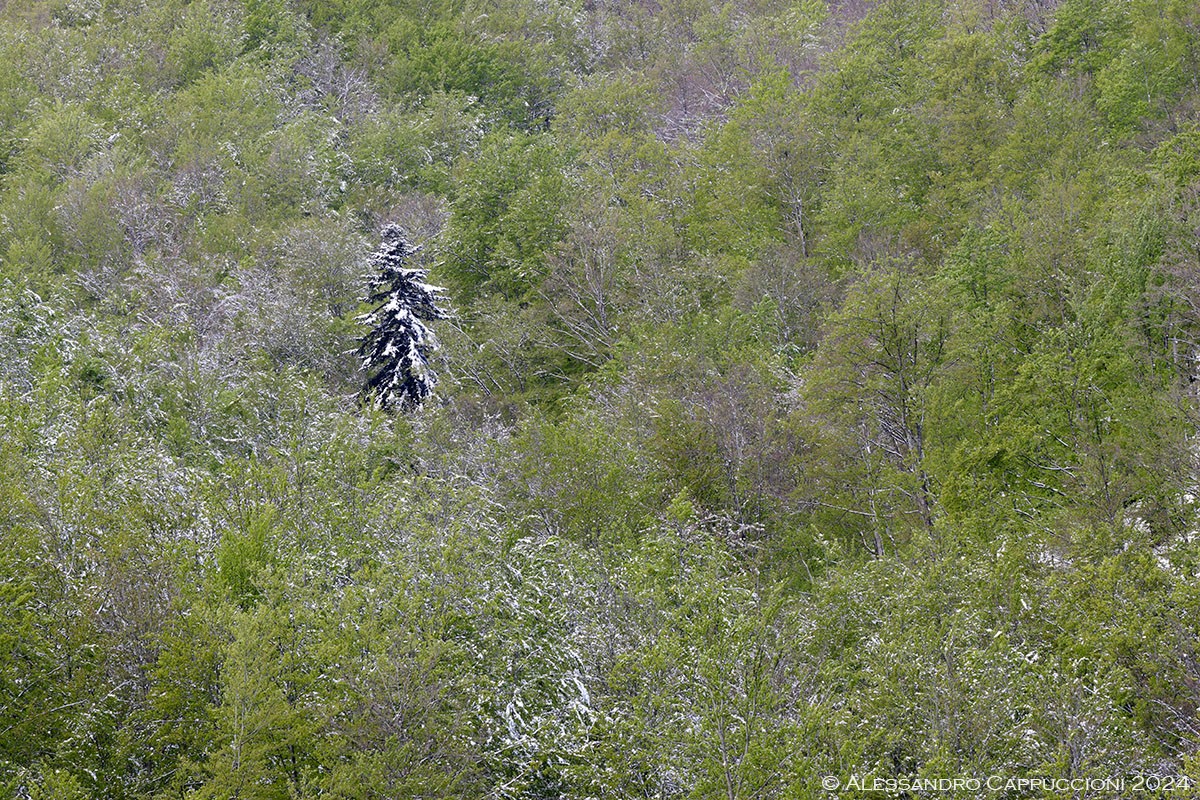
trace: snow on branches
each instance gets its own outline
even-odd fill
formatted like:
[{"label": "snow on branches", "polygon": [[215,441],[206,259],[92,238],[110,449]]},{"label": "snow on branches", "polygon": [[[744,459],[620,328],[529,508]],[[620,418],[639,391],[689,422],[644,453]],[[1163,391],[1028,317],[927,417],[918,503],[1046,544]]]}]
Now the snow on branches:
[{"label": "snow on branches", "polygon": [[439,304],[445,300],[443,288],[424,283],[428,271],[404,266],[417,251],[406,241],[398,225],[388,225],[382,232],[383,244],[369,259],[374,268],[367,301],[376,305],[374,310],[357,318],[371,330],[362,338],[358,351],[361,368],[367,376],[361,395],[373,398],[375,405],[382,409],[417,410],[432,393],[438,379],[428,365],[428,357],[437,346],[436,338],[424,322],[449,318]]}]

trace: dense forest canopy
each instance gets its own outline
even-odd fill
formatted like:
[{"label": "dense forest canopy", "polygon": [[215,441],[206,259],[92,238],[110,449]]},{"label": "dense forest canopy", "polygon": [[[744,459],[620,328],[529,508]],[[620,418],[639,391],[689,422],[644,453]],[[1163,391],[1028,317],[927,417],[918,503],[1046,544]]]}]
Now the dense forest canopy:
[{"label": "dense forest canopy", "polygon": [[[829,798],[821,778],[1200,776],[1200,565],[1196,382],[1200,374],[1200,5],[1188,0],[309,0],[8,0],[0,10],[0,793],[30,800],[374,798]],[[446,290],[430,366],[441,379],[420,410],[363,403],[359,356],[380,255],[397,236],[405,241],[405,268]],[[936,796],[1031,796],[969,789]],[[838,797],[880,796],[844,786]]]}]

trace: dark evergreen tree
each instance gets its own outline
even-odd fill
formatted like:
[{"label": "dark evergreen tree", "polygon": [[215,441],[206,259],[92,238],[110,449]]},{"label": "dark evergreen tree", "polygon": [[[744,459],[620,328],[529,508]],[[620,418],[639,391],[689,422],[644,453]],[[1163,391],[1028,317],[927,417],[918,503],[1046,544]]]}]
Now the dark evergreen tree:
[{"label": "dark evergreen tree", "polygon": [[378,408],[418,409],[431,394],[437,380],[428,363],[428,356],[437,346],[436,339],[424,322],[448,318],[447,314],[439,305],[444,299],[443,288],[424,283],[428,271],[404,266],[416,252],[396,225],[388,225],[382,233],[383,244],[371,257],[373,276],[368,302],[377,304],[374,310],[359,317],[359,321],[371,328],[361,341],[358,351],[362,369],[367,375],[362,396],[371,397]]}]

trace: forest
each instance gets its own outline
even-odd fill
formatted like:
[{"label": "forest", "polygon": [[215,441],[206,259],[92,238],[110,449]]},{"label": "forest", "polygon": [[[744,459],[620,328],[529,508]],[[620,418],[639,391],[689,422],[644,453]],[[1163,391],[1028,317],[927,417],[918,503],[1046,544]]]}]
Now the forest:
[{"label": "forest", "polygon": [[[757,799],[1194,797],[1200,751],[1200,3],[1182,0],[9,0],[0,3],[0,796],[31,800]],[[403,283],[414,303],[413,346],[385,372],[387,293]],[[912,782],[958,778],[978,783],[931,789]]]}]

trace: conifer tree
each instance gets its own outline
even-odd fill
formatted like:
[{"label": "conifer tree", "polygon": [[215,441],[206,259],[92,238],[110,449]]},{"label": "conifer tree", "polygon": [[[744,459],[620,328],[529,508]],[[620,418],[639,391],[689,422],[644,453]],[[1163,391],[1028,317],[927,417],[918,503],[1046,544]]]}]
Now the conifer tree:
[{"label": "conifer tree", "polygon": [[428,271],[405,266],[417,250],[407,242],[398,226],[388,225],[382,233],[383,244],[370,258],[374,271],[367,302],[377,305],[374,310],[359,317],[359,321],[371,328],[361,341],[358,351],[366,380],[362,393],[364,397],[373,397],[376,406],[383,409],[417,410],[431,394],[438,379],[428,365],[428,357],[437,346],[436,338],[426,325],[426,321],[446,319],[448,315],[439,305],[444,299],[443,288],[424,283]]}]

